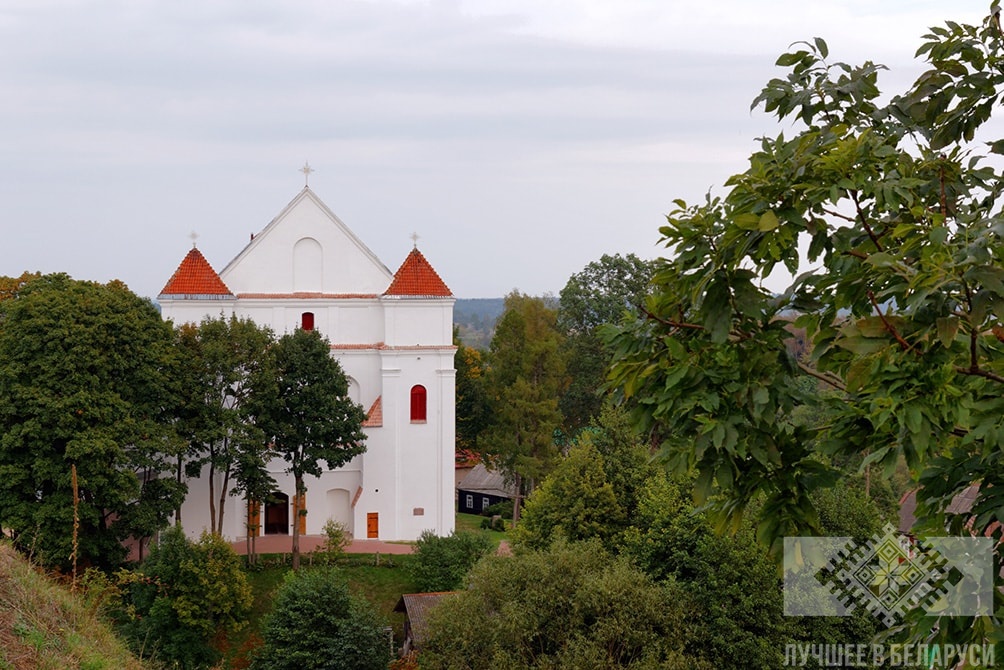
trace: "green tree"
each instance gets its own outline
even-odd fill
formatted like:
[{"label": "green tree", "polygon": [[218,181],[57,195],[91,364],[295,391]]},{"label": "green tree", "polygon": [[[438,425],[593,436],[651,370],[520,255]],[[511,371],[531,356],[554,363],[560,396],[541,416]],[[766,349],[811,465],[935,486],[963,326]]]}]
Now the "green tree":
[{"label": "green tree", "polygon": [[538,549],[547,548],[554,537],[560,536],[573,541],[596,538],[609,547],[614,537],[623,526],[626,518],[625,511],[619,504],[612,485],[606,481],[603,464],[604,460],[594,445],[590,436],[586,433],[579,444],[573,446],[556,467],[545,479],[540,487],[528,497],[520,523],[513,532],[514,543]]},{"label": "green tree", "polygon": [[686,658],[681,650],[695,632],[687,624],[687,604],[670,589],[655,584],[625,559],[611,557],[597,541],[578,543],[559,542],[546,551],[521,552],[511,557],[490,556],[477,564],[469,576],[467,589],[444,599],[433,612],[428,629],[428,639],[419,656],[422,668],[468,668],[472,670],[510,670],[536,668],[577,670],[581,668],[686,668],[701,669],[710,667]]},{"label": "green tree", "polygon": [[695,603],[691,617],[700,634],[689,641],[688,654],[707,660],[714,668],[731,669],[755,668],[768,670],[782,666],[785,644],[791,640],[792,626],[783,614],[781,585],[777,570],[764,549],[757,544],[747,526],[734,536],[716,534],[704,516],[695,512],[684,484],[656,474],[644,487],[633,525],[625,534],[624,551],[640,568],[657,581],[673,583]]},{"label": "green tree", "polygon": [[412,560],[409,564],[409,571],[419,591],[430,592],[451,591],[461,587],[465,576],[476,562],[493,551],[494,546],[486,534],[471,532],[455,532],[443,537],[436,536],[432,531],[427,530],[422,532],[416,543]]},{"label": "green tree", "polygon": [[564,358],[561,351],[562,338],[556,327],[557,312],[543,299],[514,292],[505,297],[505,310],[497,325],[489,353],[490,367],[486,382],[491,394],[492,420],[486,431],[481,450],[486,459],[504,472],[515,484],[514,524],[518,522],[522,497],[549,471],[558,453],[555,444],[555,433],[562,423],[557,401],[566,384]]},{"label": "green tree", "polygon": [[[1004,370],[1001,320],[1004,315],[1004,260],[1000,255],[1002,174],[970,144],[997,104],[1004,77],[1004,47],[998,20],[992,16],[982,27],[950,23],[932,29],[919,51],[931,66],[905,94],[882,101],[876,79],[881,66],[830,63],[823,39],[800,45],[777,60],[788,76],[770,81],[753,105],[799,123],[791,137],[763,138],[746,171],[729,178],[727,195],[693,207],[679,201],[660,232],[676,256],[657,274],[644,318],[610,335],[617,358],[611,377],[642,427],[656,436],[674,470],[697,469],[697,494],[705,500],[717,493],[717,508],[736,524],[751,502],[764,494],[765,502],[757,511],[759,536],[778,550],[781,537],[820,531],[819,515],[809,492],[835,483],[841,473],[829,463],[857,458],[883,467],[887,477],[902,460],[918,483],[918,518],[922,527],[1003,537],[1004,469],[1001,465]],[[999,632],[998,617],[941,619],[936,641],[985,640]],[[779,316],[786,310],[795,310],[813,345],[811,364],[796,360],[784,349],[788,334]],[[799,426],[790,419],[794,407],[822,402],[831,403],[827,425]],[[797,278],[778,296],[761,283],[779,264]],[[822,399],[796,382],[808,374],[842,391],[836,398]],[[949,503],[974,483],[978,489],[971,513],[952,514]],[[1004,139],[989,143],[992,152],[1002,151]],[[930,630],[930,619],[915,630],[919,636]],[[807,259],[798,246],[808,241]]]},{"label": "green tree", "polygon": [[227,543],[216,535],[205,533],[194,543],[187,539],[180,527],[174,526],[163,532],[158,543],[154,545],[148,558],[134,575],[120,575],[127,587],[120,616],[124,633],[138,651],[152,652],[156,658],[175,667],[191,668],[210,667],[221,655],[211,646],[218,634],[232,634],[243,628],[250,613],[253,597],[239,558]]},{"label": "green tree", "polygon": [[[294,476],[296,496],[302,501],[306,493],[305,476],[321,476],[323,464],[332,469],[342,466],[356,456],[365,452],[365,436],[361,427],[365,417],[364,409],[348,397],[348,383],[339,363],[330,356],[330,344],[316,332],[298,329],[292,333],[282,336],[270,350],[271,360],[257,377],[253,410],[259,426],[272,446],[272,454],[287,461],[287,471]],[[293,522],[292,545],[293,570],[299,569],[299,518]],[[295,507],[301,516],[307,513],[301,504]]]},{"label": "green tree", "polygon": [[611,355],[597,331],[601,325],[619,322],[626,314],[636,314],[644,301],[654,269],[654,262],[641,260],[636,255],[604,254],[600,259],[589,263],[579,272],[571,276],[559,294],[558,327],[566,337],[567,367],[570,382],[560,401],[560,407],[565,421],[566,432],[573,434],[599,415],[604,396],[602,388]]},{"label": "green tree", "polygon": [[334,569],[322,568],[289,573],[276,595],[272,609],[265,622],[262,634],[265,644],[251,666],[262,670],[305,670],[335,668],[351,668],[361,670],[385,670],[390,660],[390,641],[384,629],[385,625],[364,598],[350,595],[346,581]]},{"label": "green tree", "polygon": [[184,494],[184,486],[158,475],[170,471],[170,460],[181,444],[172,428],[178,402],[171,330],[151,303],[138,297],[119,281],[103,285],[58,274],[32,279],[19,288],[16,299],[0,301],[0,525],[13,532],[16,544],[49,566],[69,567],[75,518],[70,468],[76,464],[79,487],[79,562],[112,567],[124,558],[123,540],[129,536],[143,537],[162,527]]},{"label": "green tree", "polygon": [[30,273],[32,272],[24,271],[20,277],[14,277],[0,276],[0,301],[8,300],[16,297],[26,284],[33,279],[37,279],[42,276],[39,272]]},{"label": "green tree", "polygon": [[513,532],[513,542],[539,549],[547,547],[556,533],[570,540],[599,538],[608,550],[615,552],[620,550],[623,534],[635,519],[642,491],[655,471],[647,452],[632,429],[624,412],[615,407],[606,406],[592,426],[582,431],[575,443],[537,490],[528,497],[520,524]]},{"label": "green tree", "polygon": [[188,391],[186,419],[180,425],[190,443],[185,468],[189,476],[196,477],[207,487],[211,533],[221,534],[227,496],[237,491],[248,493],[260,479],[269,482],[264,454],[267,444],[250,411],[251,378],[257,374],[269,374],[260,369],[267,364],[266,352],[273,339],[271,330],[246,319],[220,317],[205,319],[196,327],[186,323],[179,328],[178,341],[182,354],[186,359],[184,368],[189,374],[182,386]]},{"label": "green tree", "polygon": [[482,351],[463,344],[459,337],[457,328],[454,328],[454,344],[457,348],[455,356],[456,380],[456,451],[479,452],[479,437],[491,420],[491,411],[486,383],[487,368]]}]

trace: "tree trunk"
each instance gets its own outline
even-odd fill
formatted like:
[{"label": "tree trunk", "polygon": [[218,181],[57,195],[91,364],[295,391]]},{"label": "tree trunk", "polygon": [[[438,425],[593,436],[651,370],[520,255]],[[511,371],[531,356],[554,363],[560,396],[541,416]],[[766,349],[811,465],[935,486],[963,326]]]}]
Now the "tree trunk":
[{"label": "tree trunk", "polygon": [[211,448],[209,460],[209,497],[211,532],[214,535],[220,535],[217,531],[216,524],[215,488],[215,481],[214,483],[215,471],[213,453]]},{"label": "tree trunk", "polygon": [[522,476],[517,473],[514,476],[514,486],[515,492],[512,521],[514,527],[518,524],[520,517],[520,510],[522,499]]},{"label": "tree trunk", "polygon": [[228,465],[224,468],[223,475],[223,479],[219,496],[218,519],[217,524],[218,534],[222,536],[222,530],[225,512],[225,504],[228,493],[227,493],[229,485],[230,466]]},{"label": "tree trunk", "polygon": [[300,561],[299,532],[300,503],[304,492],[303,476],[298,474],[295,477],[295,489],[293,509],[293,521],[292,544],[291,550],[292,554],[292,569],[298,572]]},{"label": "tree trunk", "polygon": [[[183,457],[180,453],[177,460],[177,481],[179,485],[183,485]],[[181,504],[175,509],[175,525],[180,526],[182,522],[181,515]]]}]

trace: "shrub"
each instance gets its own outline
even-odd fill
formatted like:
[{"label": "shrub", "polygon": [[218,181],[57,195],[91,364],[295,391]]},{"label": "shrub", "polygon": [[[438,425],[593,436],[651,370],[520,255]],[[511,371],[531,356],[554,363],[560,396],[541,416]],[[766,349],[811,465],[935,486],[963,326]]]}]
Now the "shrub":
[{"label": "shrub", "polygon": [[329,564],[334,562],[344,554],[346,548],[352,541],[352,536],[349,532],[347,527],[344,523],[336,521],[332,519],[328,519],[325,523],[322,529],[322,533],[325,538],[323,545],[320,549],[324,554]]},{"label": "shrub", "polygon": [[252,593],[241,567],[240,559],[221,537],[204,533],[197,543],[189,541],[179,527],[172,527],[162,533],[159,543],[153,547],[149,556],[137,572],[119,571],[124,606],[120,614],[124,633],[137,649],[153,650],[155,656],[166,663],[186,668],[207,667],[216,661],[219,655],[210,643],[218,633],[234,633],[244,627],[252,602]]},{"label": "shrub", "polygon": [[441,601],[431,613],[425,642],[420,655],[422,669],[467,668],[471,670],[493,670],[500,668],[575,670],[582,668],[645,668],[705,670],[711,667],[685,655],[686,644],[694,632],[688,627],[689,602],[654,582],[623,557],[613,557],[596,541],[573,543],[560,542],[543,551],[528,551],[509,557],[490,557],[478,563],[470,573],[468,588]]},{"label": "shrub", "polygon": [[483,510],[481,514],[488,517],[500,516],[505,519],[512,519],[513,513],[513,502],[510,498],[509,500],[504,500],[494,504]]},{"label": "shrub", "polygon": [[463,532],[455,532],[448,536],[440,537],[427,530],[422,533],[417,541],[410,568],[414,580],[420,591],[425,592],[450,591],[461,587],[464,578],[473,565],[482,557],[492,552],[494,547],[492,541],[486,536],[479,533]]},{"label": "shrub", "polygon": [[346,581],[331,567],[290,572],[276,594],[272,611],[266,619],[262,634],[265,643],[250,667],[259,670],[309,670],[327,668],[352,668],[356,670],[386,670],[391,657],[390,643],[383,623],[365,599],[350,595]]}]

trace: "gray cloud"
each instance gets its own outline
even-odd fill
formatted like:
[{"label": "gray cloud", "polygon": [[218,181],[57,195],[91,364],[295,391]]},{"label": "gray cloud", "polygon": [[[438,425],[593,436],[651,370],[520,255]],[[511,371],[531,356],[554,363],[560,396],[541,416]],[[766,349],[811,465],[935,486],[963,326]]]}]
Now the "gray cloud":
[{"label": "gray cloud", "polygon": [[[9,57],[0,61],[0,87],[7,101],[0,109],[0,199],[5,244],[0,245],[0,275],[36,268],[102,280],[119,276],[144,295],[156,295],[183,256],[191,229],[200,231],[199,247],[219,269],[303,186],[296,169],[308,158],[317,169],[310,185],[392,268],[406,255],[414,229],[426,254],[460,297],[495,296],[517,286],[529,292],[559,291],[569,275],[603,253],[629,252],[653,256],[662,216],[675,196],[694,200],[743,166],[755,136],[777,130],[771,121],[747,109],[787,44],[738,36],[735,25],[699,38],[708,24],[679,25],[661,41],[651,27],[665,20],[661,4],[628,3],[622,16],[612,16],[608,38],[594,24],[571,15],[566,32],[543,11],[531,20],[532,7],[489,15],[461,2],[227,1],[67,1],[9,3],[0,9],[0,41]],[[826,32],[825,25],[805,25],[805,36]],[[632,24],[640,39],[628,40]]]}]

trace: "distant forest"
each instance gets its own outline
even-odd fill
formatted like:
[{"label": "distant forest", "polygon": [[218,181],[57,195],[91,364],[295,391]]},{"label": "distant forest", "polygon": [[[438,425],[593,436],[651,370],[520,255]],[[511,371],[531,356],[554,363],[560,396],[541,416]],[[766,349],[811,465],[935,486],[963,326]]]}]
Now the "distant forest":
[{"label": "distant forest", "polygon": [[458,328],[460,339],[464,345],[479,349],[487,349],[491,341],[494,331],[495,323],[504,310],[504,298],[481,298],[479,299],[457,299],[454,308],[454,325]]}]

